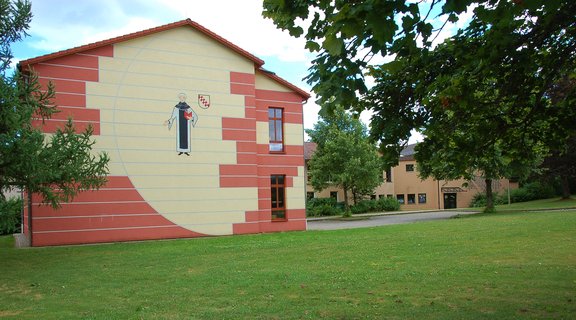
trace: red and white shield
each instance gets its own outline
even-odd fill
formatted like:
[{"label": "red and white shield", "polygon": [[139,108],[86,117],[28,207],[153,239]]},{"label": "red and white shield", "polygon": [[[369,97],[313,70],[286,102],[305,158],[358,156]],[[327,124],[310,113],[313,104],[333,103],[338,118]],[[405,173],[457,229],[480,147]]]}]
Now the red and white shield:
[{"label": "red and white shield", "polygon": [[210,106],[210,95],[198,94],[198,106],[204,109],[208,109]]}]

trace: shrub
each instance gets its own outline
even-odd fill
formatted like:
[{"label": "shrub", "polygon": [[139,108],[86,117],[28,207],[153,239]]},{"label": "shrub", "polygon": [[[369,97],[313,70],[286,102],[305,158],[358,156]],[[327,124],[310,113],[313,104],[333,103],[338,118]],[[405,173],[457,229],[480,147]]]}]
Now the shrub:
[{"label": "shrub", "polygon": [[18,198],[11,198],[4,201],[0,201],[0,235],[10,234],[15,233],[20,231],[21,217],[22,200]]},{"label": "shrub", "polygon": [[[485,193],[476,193],[473,197],[471,202],[469,206],[472,207],[485,207],[486,205],[486,197]],[[498,205],[507,203],[507,196],[501,196],[497,193],[493,193],[493,199],[494,205]]]},{"label": "shrub", "polygon": [[342,210],[334,198],[312,198],[307,201],[307,206],[306,211],[308,217],[327,216],[337,215],[341,214]]},{"label": "shrub", "polygon": [[534,199],[528,190],[524,188],[519,188],[517,189],[511,190],[510,193],[511,202],[515,203],[518,202],[524,202],[529,201]]},{"label": "shrub", "polygon": [[398,211],[400,208],[400,204],[396,198],[381,197],[377,202],[379,211]]},{"label": "shrub", "polygon": [[551,198],[557,195],[554,187],[552,184],[544,183],[536,181],[534,182],[528,183],[517,189],[511,190],[510,195],[512,203],[530,201],[534,200]]},{"label": "shrub", "polygon": [[376,202],[372,200],[362,200],[350,207],[351,212],[354,214],[358,214],[370,212],[375,206],[376,205],[371,202]]},{"label": "shrub", "polygon": [[350,208],[353,214],[373,212],[392,211],[396,211],[400,209],[400,204],[397,199],[393,198],[381,198],[378,200],[364,200],[360,201],[355,205]]}]

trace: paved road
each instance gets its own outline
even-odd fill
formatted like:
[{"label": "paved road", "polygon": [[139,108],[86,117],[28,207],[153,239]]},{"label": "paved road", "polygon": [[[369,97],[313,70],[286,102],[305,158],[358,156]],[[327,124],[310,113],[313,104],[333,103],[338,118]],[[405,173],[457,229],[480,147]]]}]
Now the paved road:
[{"label": "paved road", "polygon": [[411,223],[419,221],[446,219],[461,214],[473,214],[477,212],[455,211],[433,211],[429,212],[413,213],[389,215],[372,216],[365,220],[345,221],[329,219],[325,220],[312,220],[308,221],[308,230],[329,230],[344,229],[368,227],[388,225]]}]

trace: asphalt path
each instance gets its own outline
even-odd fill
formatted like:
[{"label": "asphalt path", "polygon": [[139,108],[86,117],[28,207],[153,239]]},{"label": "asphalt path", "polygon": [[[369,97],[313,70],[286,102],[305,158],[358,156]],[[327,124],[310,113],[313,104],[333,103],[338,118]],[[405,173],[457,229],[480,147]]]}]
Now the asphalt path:
[{"label": "asphalt path", "polygon": [[369,227],[389,225],[412,223],[422,221],[448,219],[457,215],[465,215],[474,214],[478,212],[460,211],[429,211],[427,212],[394,214],[392,214],[369,216],[364,220],[342,220],[334,219],[308,220],[308,230],[330,230],[345,229]]}]

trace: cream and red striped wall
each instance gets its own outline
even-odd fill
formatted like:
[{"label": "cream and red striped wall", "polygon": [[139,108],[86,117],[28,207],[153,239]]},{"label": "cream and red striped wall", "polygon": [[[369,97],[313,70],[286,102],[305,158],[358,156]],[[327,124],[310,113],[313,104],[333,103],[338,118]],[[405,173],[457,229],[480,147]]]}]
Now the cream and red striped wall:
[{"label": "cream and red striped wall", "polygon": [[[57,92],[55,102],[62,112],[42,125],[45,132],[51,133],[70,116],[80,130],[90,123],[95,127],[95,152],[106,151],[111,157],[109,183],[99,190],[83,193],[56,211],[40,204],[34,196],[32,241],[35,246],[255,233],[306,229],[303,145],[302,97],[264,73],[255,69],[254,63],[196,30],[186,26],[39,63],[32,66],[39,75],[42,84],[52,81]],[[177,154],[175,133],[162,124],[170,115],[181,91],[188,95],[187,103],[198,113],[198,122],[191,132],[191,156]],[[285,154],[270,154],[268,150],[268,120],[267,111],[269,107],[284,107],[285,123]],[[287,222],[270,221],[270,174],[286,174]],[[197,94],[210,95],[211,105],[208,109],[198,108]]]}]

